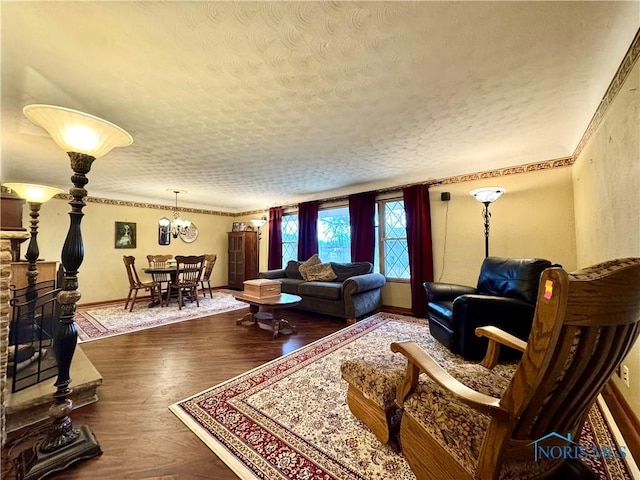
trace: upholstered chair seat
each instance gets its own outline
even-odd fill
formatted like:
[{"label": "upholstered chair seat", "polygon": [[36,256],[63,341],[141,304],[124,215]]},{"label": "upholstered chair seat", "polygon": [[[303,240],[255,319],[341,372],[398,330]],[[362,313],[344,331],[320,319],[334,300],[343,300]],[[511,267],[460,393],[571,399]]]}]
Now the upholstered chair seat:
[{"label": "upholstered chair seat", "polygon": [[[389,353],[371,354],[343,361],[341,368],[342,378],[349,384],[348,397],[348,404],[355,416],[365,423],[382,443],[392,440],[398,429],[399,411],[395,401],[398,387],[404,378],[406,370],[406,358]],[[498,398],[502,395],[515,370],[517,363],[513,361],[498,364],[491,371],[478,363],[466,361],[458,355],[453,354],[441,344],[431,338],[421,338],[418,342],[455,378],[470,388],[485,394]],[[415,393],[410,396],[404,406],[405,410],[415,411],[415,416],[427,415],[431,405],[443,401],[436,409],[439,413],[434,429],[442,428],[464,419],[458,417],[459,410],[453,397],[442,390],[423,373]],[[481,423],[470,431],[485,435]],[[461,422],[460,429],[465,429],[470,426]],[[441,430],[437,435],[447,438]],[[435,419],[425,419],[425,424]],[[476,444],[471,439],[469,445]]]}]

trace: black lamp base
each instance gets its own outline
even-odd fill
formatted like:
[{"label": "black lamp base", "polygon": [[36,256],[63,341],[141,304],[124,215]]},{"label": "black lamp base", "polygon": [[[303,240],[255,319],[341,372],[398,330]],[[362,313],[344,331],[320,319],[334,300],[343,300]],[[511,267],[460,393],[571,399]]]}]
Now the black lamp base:
[{"label": "black lamp base", "polygon": [[40,442],[22,452],[14,461],[14,463],[18,480],[38,480],[54,473],[65,469],[74,463],[101,455],[102,451],[91,429],[87,425],[83,425],[78,428],[79,436],[74,442],[56,451],[48,453],[43,453],[39,451]]}]

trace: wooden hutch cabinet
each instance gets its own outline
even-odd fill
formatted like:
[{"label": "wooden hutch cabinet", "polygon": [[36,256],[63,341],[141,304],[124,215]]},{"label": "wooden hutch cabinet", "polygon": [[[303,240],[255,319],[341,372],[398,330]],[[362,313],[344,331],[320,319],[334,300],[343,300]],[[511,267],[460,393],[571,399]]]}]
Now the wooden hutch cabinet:
[{"label": "wooden hutch cabinet", "polygon": [[243,281],[247,280],[256,279],[258,275],[258,265],[257,232],[247,231],[240,231],[236,232],[228,232],[228,283],[229,287],[233,288],[244,289]]}]

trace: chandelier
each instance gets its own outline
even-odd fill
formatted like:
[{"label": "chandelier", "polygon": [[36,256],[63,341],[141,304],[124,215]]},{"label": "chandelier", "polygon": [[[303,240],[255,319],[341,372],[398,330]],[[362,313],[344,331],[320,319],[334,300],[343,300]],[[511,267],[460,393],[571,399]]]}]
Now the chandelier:
[{"label": "chandelier", "polygon": [[175,195],[175,209],[173,213],[174,218],[170,225],[170,232],[174,239],[180,235],[185,234],[191,225],[191,221],[184,219],[180,218],[178,210],[178,202],[177,198],[179,193],[186,193],[185,191],[177,190],[172,190]]}]

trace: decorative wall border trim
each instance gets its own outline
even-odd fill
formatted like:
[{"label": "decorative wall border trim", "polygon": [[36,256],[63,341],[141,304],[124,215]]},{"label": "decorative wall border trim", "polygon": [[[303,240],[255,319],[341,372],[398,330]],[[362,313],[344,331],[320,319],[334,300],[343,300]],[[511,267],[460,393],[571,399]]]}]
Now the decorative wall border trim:
[{"label": "decorative wall border trim", "polygon": [[575,157],[571,156],[557,159],[511,167],[507,167],[500,169],[474,173],[444,178],[440,180],[424,183],[439,184],[451,184],[479,180],[494,178],[517,174],[533,172],[538,171],[571,166],[575,161]]},{"label": "decorative wall border trim", "polygon": [[[376,190],[378,195],[401,192],[403,188],[414,185],[424,184],[432,186],[459,183],[500,177],[504,176],[572,166],[575,160],[573,156],[522,165],[493,170],[461,175],[402,185]],[[348,195],[338,196],[319,200],[322,205],[338,202],[347,201]],[[298,204],[283,206],[287,213],[297,210]],[[249,212],[241,215],[253,213]]]},{"label": "decorative wall border trim", "polygon": [[[108,199],[88,196],[84,198],[86,203],[94,203],[107,205],[132,207],[174,211],[176,210],[175,206],[171,206],[140,202]],[[178,211],[186,213],[195,213],[200,214],[234,217],[242,215],[235,213],[183,207],[178,207]],[[62,193],[54,196],[53,198],[64,200],[72,200],[71,195]]]}]

